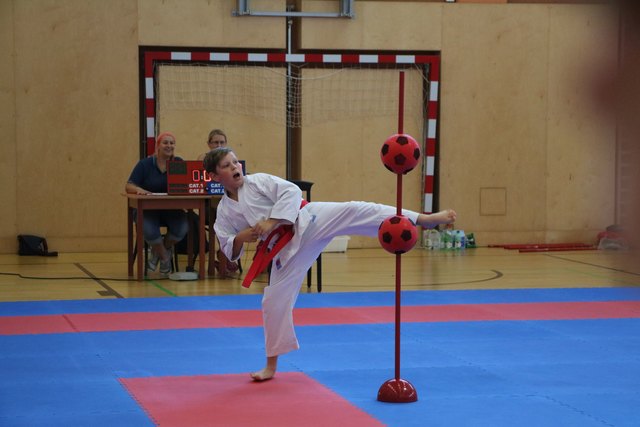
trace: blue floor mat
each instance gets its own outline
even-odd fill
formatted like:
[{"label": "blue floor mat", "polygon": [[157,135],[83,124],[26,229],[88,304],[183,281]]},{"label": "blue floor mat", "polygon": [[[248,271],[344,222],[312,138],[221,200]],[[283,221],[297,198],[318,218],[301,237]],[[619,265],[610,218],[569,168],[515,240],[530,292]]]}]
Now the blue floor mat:
[{"label": "blue floor mat", "polygon": [[[301,349],[280,358],[280,372],[303,372],[388,426],[546,427],[551,426],[637,426],[640,412],[640,319],[593,319],[589,320],[440,322],[402,324],[401,377],[412,382],[418,393],[418,402],[405,404],[382,403],[376,400],[378,388],[394,375],[394,324],[378,324],[307,326],[297,328]],[[106,332],[0,336],[0,426],[148,426],[154,423],[120,383],[119,378],[247,373],[263,364],[263,335],[260,327]],[[232,309],[260,307],[258,297],[238,297],[170,298],[102,301],[84,306],[82,301],[0,304],[4,315],[77,312]],[[442,304],[547,301],[599,301],[640,299],[640,292],[631,288],[597,290],[451,291],[404,293],[407,304]],[[301,305],[309,307],[379,305],[390,298],[390,293],[301,295]]]}]

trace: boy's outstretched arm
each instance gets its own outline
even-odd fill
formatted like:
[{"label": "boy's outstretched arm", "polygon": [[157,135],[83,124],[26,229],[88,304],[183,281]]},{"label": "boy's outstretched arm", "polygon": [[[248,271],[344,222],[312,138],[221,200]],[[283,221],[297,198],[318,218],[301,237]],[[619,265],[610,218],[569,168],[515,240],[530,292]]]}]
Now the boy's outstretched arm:
[{"label": "boy's outstretched arm", "polygon": [[457,213],[452,209],[447,209],[431,214],[420,214],[416,223],[424,228],[433,228],[441,224],[447,224],[455,222],[457,218]]}]

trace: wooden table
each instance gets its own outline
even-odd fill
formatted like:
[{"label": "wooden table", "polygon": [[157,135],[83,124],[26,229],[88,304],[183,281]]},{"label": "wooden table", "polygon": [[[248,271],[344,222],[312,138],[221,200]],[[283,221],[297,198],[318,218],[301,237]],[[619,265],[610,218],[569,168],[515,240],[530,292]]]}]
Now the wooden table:
[{"label": "wooden table", "polygon": [[[198,275],[199,279],[204,279],[205,275],[205,214],[206,201],[212,201],[213,195],[186,195],[182,196],[126,194],[127,200],[128,236],[128,275],[133,277],[134,254],[137,254],[137,280],[142,281],[144,276],[143,235],[143,214],[145,210],[163,210],[176,209],[199,210],[199,224],[198,228],[199,238],[199,264]],[[209,248],[210,255],[209,264],[209,271],[211,275],[215,247],[215,236],[211,232]],[[189,265],[193,265],[192,242],[191,229],[188,237],[189,259]],[[134,211],[136,211],[135,219],[136,227],[136,247],[134,248],[133,239],[134,217]],[[213,217],[212,208],[209,215]],[[213,223],[210,219],[210,227]]]}]

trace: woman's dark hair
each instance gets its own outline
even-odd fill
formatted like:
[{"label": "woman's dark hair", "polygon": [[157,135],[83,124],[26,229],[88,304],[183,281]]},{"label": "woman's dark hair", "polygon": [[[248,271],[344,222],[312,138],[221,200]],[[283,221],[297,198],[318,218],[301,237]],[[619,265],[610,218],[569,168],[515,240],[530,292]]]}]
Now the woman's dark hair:
[{"label": "woman's dark hair", "polygon": [[234,151],[228,147],[220,147],[212,150],[207,153],[203,161],[204,165],[204,169],[209,173],[216,173],[216,169],[220,161],[227,155]]}]

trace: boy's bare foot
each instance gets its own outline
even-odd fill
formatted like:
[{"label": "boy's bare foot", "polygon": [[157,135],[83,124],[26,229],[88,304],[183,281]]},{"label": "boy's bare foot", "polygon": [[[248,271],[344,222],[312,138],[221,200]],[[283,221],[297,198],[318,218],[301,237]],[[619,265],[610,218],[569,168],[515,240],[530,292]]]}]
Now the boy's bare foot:
[{"label": "boy's bare foot", "polygon": [[260,382],[269,380],[273,378],[275,374],[275,371],[267,368],[265,368],[261,370],[256,372],[251,373],[250,375],[253,380],[257,382]]},{"label": "boy's bare foot", "polygon": [[258,382],[263,381],[269,380],[273,378],[277,369],[277,364],[278,356],[270,356],[272,357],[267,357],[267,361],[266,366],[262,370],[251,373],[250,375],[253,380]]},{"label": "boy's bare foot", "polygon": [[419,215],[417,224],[425,228],[433,228],[440,224],[447,224],[455,222],[457,214],[454,210],[450,209],[447,209],[431,214],[423,214]]}]

